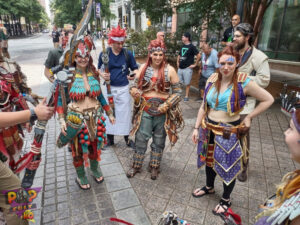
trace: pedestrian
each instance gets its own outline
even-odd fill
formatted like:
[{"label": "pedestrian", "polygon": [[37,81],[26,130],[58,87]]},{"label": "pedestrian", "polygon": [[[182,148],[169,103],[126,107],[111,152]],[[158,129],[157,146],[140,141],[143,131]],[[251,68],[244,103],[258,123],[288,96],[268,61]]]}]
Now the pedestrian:
[{"label": "pedestrian", "polygon": [[178,138],[178,129],[182,128],[184,124],[181,112],[179,108],[179,103],[181,99],[181,86],[179,82],[179,79],[174,68],[166,63],[166,55],[165,57],[166,48],[163,42],[157,39],[151,41],[148,47],[148,55],[147,62],[141,66],[136,77],[133,85],[130,90],[130,92],[134,100],[134,115],[133,128],[130,134],[135,136],[135,140],[136,148],[133,157],[133,163],[132,167],[127,173],[127,177],[131,178],[141,171],[141,169],[147,148],[149,139],[152,137],[151,151],[150,155],[149,170],[151,173],[151,179],[154,180],[156,179],[160,170],[160,166],[167,134],[172,145],[175,144]]},{"label": "pedestrian", "polygon": [[209,43],[203,43],[202,47],[201,45],[202,52],[201,59],[201,63],[199,71],[199,77],[200,75],[199,83],[200,97],[198,100],[198,102],[202,101],[205,87],[207,80],[212,74],[216,72],[216,68],[217,70],[219,68],[218,57],[218,52],[209,45]]},{"label": "pedestrian", "polygon": [[[90,43],[81,39],[70,57],[75,58],[72,62],[75,66],[74,79],[70,85],[68,90],[59,93],[57,104],[56,102],[61,131],[57,141],[57,146],[60,148],[70,142],[72,150],[73,162],[77,175],[75,181],[82,190],[87,190],[91,188],[85,173],[85,167],[89,166],[95,181],[100,184],[105,180],[99,168],[99,164],[101,152],[101,148],[103,147],[106,137],[105,130],[105,119],[103,115],[104,110],[113,125],[115,120],[112,111],[103,96],[98,79],[99,74],[98,73],[92,62],[90,51],[92,47]],[[67,99],[71,100],[67,107],[67,110],[65,110]]]},{"label": "pedestrian", "polygon": [[[277,186],[276,194],[266,201],[264,205],[260,208],[261,213],[255,218],[258,220],[254,225],[284,225],[282,224],[299,225],[300,223],[300,170],[298,169],[285,175],[282,180],[282,183]],[[300,109],[298,109],[293,112],[292,117],[289,128],[285,132],[285,142],[287,145],[290,152],[291,157],[295,164],[299,169],[300,162]]]},{"label": "pedestrian", "polygon": [[[268,57],[261,51],[255,48],[253,45],[254,38],[253,33],[253,29],[251,25],[247,23],[240,23],[236,28],[234,34],[234,46],[240,55],[240,59],[238,71],[241,72],[248,73],[250,79],[257,83],[260,87],[265,88],[269,85],[270,79],[270,71],[268,61]],[[246,105],[244,109],[241,113],[241,119],[243,119],[254,110],[256,103],[255,98],[247,97]],[[243,171],[238,177],[239,181],[244,182],[247,180],[248,157],[247,159],[243,164]],[[248,150],[250,150],[250,136],[248,132],[247,136],[247,140]]]},{"label": "pedestrian", "polygon": [[9,59],[10,57],[8,50],[8,40],[7,29],[2,25],[0,28],[0,41],[1,49],[3,56]]},{"label": "pedestrian", "polygon": [[[186,87],[184,101],[189,101],[189,96],[190,84],[191,78],[192,80],[193,69],[197,66],[200,59],[200,54],[198,50],[196,48],[191,42],[191,37],[190,33],[186,32],[182,35],[182,39],[183,45],[180,50],[179,54],[177,58],[178,75],[180,80],[185,86]],[[197,57],[196,61],[194,64],[194,59],[196,55]]]},{"label": "pedestrian", "polygon": [[54,48],[58,48],[59,46],[59,40],[60,34],[57,30],[56,26],[53,27],[52,35],[51,35],[52,37]]},{"label": "pedestrian", "polygon": [[63,54],[64,49],[61,42],[65,40],[61,39],[59,41],[59,46],[56,48],[52,48],[48,53],[47,59],[46,60],[44,64],[45,66],[44,70],[44,74],[48,80],[52,83],[54,82],[55,78],[54,79],[54,74],[51,69],[59,65],[59,61],[61,57]]},{"label": "pedestrian", "polygon": [[231,22],[231,26],[226,29],[224,33],[223,38],[221,42],[222,45],[225,46],[231,45],[233,41],[234,37],[234,30],[236,27],[240,22],[240,16],[238,14],[234,14],[236,15],[233,15]]},{"label": "pedestrian", "polygon": [[[226,46],[218,55],[220,67],[218,72],[211,75],[207,82],[203,101],[199,110],[192,137],[193,142],[198,144],[197,155],[198,153],[198,168],[206,164],[206,186],[197,189],[192,193],[193,197],[199,198],[207,194],[214,194],[214,183],[217,173],[223,182],[223,195],[218,204],[213,211],[214,214],[224,213],[231,206],[230,196],[236,183],[236,177],[242,170],[242,159],[248,156],[244,153],[248,150],[241,143],[241,139],[245,139],[243,133],[250,128],[252,119],[257,116],[270,107],[274,100],[271,94],[259,86],[249,78],[247,73],[242,73],[238,72],[237,67],[240,55],[230,46]],[[257,107],[242,122],[239,113],[245,105],[247,95],[252,96],[260,101]]]},{"label": "pedestrian", "polygon": [[[114,108],[116,120],[115,126],[108,122],[107,125],[107,133],[108,141],[107,146],[111,146],[114,145],[114,136],[119,135],[124,136],[125,141],[128,147],[134,148],[134,142],[131,140],[129,140],[129,133],[131,128],[132,106],[131,98],[129,92],[129,80],[133,80],[135,76],[129,76],[129,69],[133,70],[133,74],[136,74],[138,67],[134,58],[131,52],[123,47],[125,41],[126,33],[124,29],[122,29],[118,26],[117,28],[113,28],[109,34],[109,38],[108,43],[110,47],[106,49],[109,57],[108,67],[109,73],[104,72],[104,65],[102,59],[103,52],[101,52],[99,56],[98,67],[101,76],[105,81],[110,81],[111,89],[111,95],[112,93],[115,109]],[[105,97],[107,98],[107,94],[104,90]]]},{"label": "pedestrian", "polygon": [[158,40],[163,41],[164,41],[165,37],[165,35],[164,31],[160,31],[158,32],[157,32],[156,36]]},{"label": "pedestrian", "polygon": [[[3,212],[7,225],[25,225],[29,224],[28,220],[23,219],[16,214],[15,212],[11,211],[12,207],[11,205],[7,203],[6,197],[3,192],[4,191],[21,189],[21,183],[19,178],[13,173],[11,169],[7,166],[6,161],[8,159],[8,155],[4,153],[4,150],[1,146],[0,157],[0,208]],[[33,111],[36,116],[35,119],[43,120],[47,120],[51,118],[54,110],[53,107],[49,107],[45,106],[43,102],[36,106],[34,109],[30,110],[29,109],[21,111],[15,112],[0,112],[0,128],[3,129],[7,127],[13,127],[17,125],[26,123],[31,120],[32,121]]]}]

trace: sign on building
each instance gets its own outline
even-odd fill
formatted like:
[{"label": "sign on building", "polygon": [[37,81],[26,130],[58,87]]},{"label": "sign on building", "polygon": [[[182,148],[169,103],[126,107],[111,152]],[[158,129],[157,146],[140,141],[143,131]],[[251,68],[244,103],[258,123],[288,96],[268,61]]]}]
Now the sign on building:
[{"label": "sign on building", "polygon": [[96,17],[98,18],[102,17],[100,16],[101,14],[101,3],[96,3]]}]

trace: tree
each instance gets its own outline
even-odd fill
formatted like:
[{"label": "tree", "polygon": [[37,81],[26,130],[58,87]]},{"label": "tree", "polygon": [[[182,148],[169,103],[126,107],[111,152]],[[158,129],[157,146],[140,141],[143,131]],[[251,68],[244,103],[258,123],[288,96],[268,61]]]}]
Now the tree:
[{"label": "tree", "polygon": [[161,20],[165,14],[166,15],[168,16],[172,15],[172,1],[168,0],[131,0],[131,1],[133,4],[133,9],[136,10],[144,10],[152,22],[156,23],[161,22]]},{"label": "tree", "polygon": [[[83,14],[82,11],[82,0],[54,0],[51,5],[51,7],[55,14],[54,22],[56,26],[61,27],[65,24],[77,24],[81,19]],[[106,18],[110,19],[112,16],[111,12],[110,14],[109,6],[110,0],[95,0],[96,3],[100,2],[101,4],[101,15]],[[91,17],[91,20],[93,20],[93,17]],[[85,3],[89,2],[86,0]]]}]

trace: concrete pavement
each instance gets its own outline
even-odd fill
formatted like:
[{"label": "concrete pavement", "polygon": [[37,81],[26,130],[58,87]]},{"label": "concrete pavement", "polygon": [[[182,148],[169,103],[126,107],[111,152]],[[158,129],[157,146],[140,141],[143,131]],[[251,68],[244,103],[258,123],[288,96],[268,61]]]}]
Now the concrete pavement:
[{"label": "concrete pavement", "polygon": [[[105,182],[99,185],[89,176],[89,180],[92,188],[88,191],[81,191],[75,183],[76,172],[72,164],[72,157],[66,148],[59,149],[54,145],[59,132],[59,125],[53,117],[49,122],[42,149],[43,155],[42,162],[35,179],[34,187],[44,187],[37,200],[38,210],[34,211],[37,224],[113,224],[108,220],[112,215],[124,219],[136,225],[155,224],[159,216],[166,210],[172,210],[193,225],[223,224],[219,218],[213,215],[211,211],[217,204],[222,192],[222,182],[217,177],[215,185],[216,194],[196,199],[191,196],[191,192],[196,188],[205,185],[205,169],[198,170],[196,166],[196,147],[191,141],[191,135],[200,103],[195,102],[196,96],[192,95],[189,102],[182,102],[181,105],[186,125],[180,136],[178,143],[172,149],[168,141],[165,150],[161,167],[161,173],[156,181],[152,181],[146,167],[149,161],[149,150],[147,154],[142,173],[138,174],[133,178],[129,179],[125,176],[125,172],[129,169],[133,152],[131,149],[127,148],[122,137],[117,137],[115,146],[102,153],[101,169],[105,177]],[[251,128],[251,144],[249,178],[245,183],[237,182],[232,195],[232,209],[242,216],[243,224],[253,224],[254,218],[257,213],[259,204],[263,203],[264,199],[274,193],[276,184],[280,182],[281,177],[286,173],[297,168],[291,159],[284,141],[283,131],[288,127],[289,120],[280,111],[278,105],[273,105],[267,112],[254,119]],[[42,51],[38,59],[30,60],[20,58],[19,63],[28,76],[29,85],[33,86],[34,91],[41,95],[45,95],[48,89],[49,83],[43,75],[43,64],[48,51]],[[32,134],[26,134],[24,149],[28,149],[32,140]],[[37,38],[43,46],[45,42]]]}]

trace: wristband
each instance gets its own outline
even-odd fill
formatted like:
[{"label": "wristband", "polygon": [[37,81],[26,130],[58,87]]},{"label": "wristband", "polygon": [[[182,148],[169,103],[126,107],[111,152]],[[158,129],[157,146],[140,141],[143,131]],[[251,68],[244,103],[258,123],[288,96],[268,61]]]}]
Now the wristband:
[{"label": "wristband", "polygon": [[197,129],[198,131],[199,128],[194,127],[194,129]]}]

